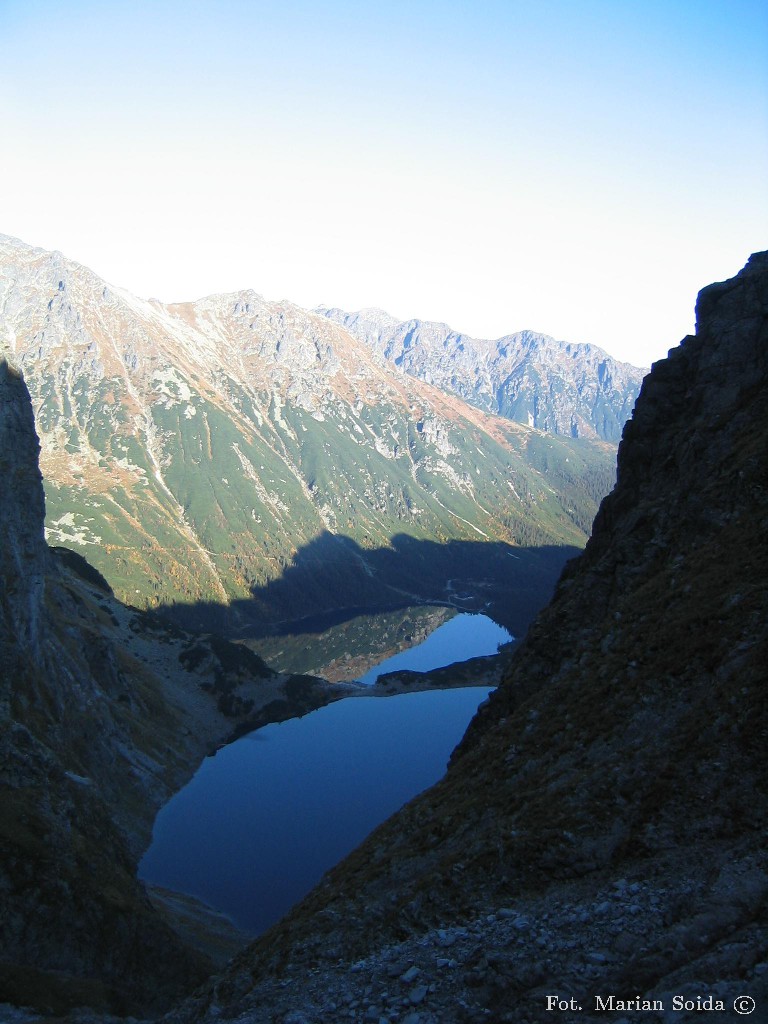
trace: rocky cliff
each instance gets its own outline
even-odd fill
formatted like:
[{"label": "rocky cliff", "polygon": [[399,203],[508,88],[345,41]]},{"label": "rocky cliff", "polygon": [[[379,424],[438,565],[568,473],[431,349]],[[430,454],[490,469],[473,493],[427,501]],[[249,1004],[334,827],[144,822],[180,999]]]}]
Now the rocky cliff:
[{"label": "rocky cliff", "polygon": [[399,322],[380,309],[366,309],[353,313],[323,308],[317,311],[345,328],[407,374],[448,391],[483,410],[558,435],[599,438],[617,443],[625,422],[630,415],[646,371],[616,360],[594,345],[566,343],[535,331],[520,331],[493,341],[476,339],[455,331],[444,324],[417,320]]},{"label": "rocky cliff", "polygon": [[383,825],[276,928],[236,959],[220,981],[171,1016],[173,1021],[285,1022],[315,1024],[343,1019],[428,1024],[485,1020],[530,1024],[550,1019],[549,996],[563,1001],[565,1020],[603,1020],[607,1009],[624,1021],[693,1021],[714,1007],[709,1020],[735,1020],[734,1000],[753,998],[764,1017],[768,1002],[768,853],[765,848],[768,729],[768,544],[768,254],[757,254],[733,280],[704,289],[697,304],[697,332],[651,370],[620,445],[618,483],[599,511],[587,550],[564,573],[552,602],[533,624],[502,684],[472,724],[443,781]]},{"label": "rocky cliff", "polygon": [[0,549],[0,573],[3,579],[16,581],[13,590],[5,589],[0,596],[0,636],[13,641],[11,647],[3,649],[1,662],[7,665],[16,657],[40,650],[40,621],[44,575],[49,566],[49,555],[43,538],[44,500],[42,480],[38,464],[39,445],[29,396],[18,371],[0,360],[0,473],[3,483],[0,493],[0,520],[3,524],[3,543]]}]

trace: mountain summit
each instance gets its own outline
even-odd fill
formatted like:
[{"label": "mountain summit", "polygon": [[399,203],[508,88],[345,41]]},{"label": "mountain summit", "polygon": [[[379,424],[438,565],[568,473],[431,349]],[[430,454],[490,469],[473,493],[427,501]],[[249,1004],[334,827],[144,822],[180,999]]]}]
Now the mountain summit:
[{"label": "mountain summit", "polygon": [[319,308],[315,311],[338,323],[408,375],[434,385],[483,410],[555,434],[576,437],[595,437],[617,443],[637,397],[645,371],[614,359],[595,346],[558,341],[548,335],[526,330],[492,341],[475,339],[455,331],[444,324],[414,319],[402,323],[380,309],[365,309],[351,314],[339,309]]}]

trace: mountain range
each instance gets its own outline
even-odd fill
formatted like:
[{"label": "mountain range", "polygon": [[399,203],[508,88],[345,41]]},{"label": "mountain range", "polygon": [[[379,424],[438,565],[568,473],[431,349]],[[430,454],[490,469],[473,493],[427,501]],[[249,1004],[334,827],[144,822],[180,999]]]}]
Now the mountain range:
[{"label": "mountain range", "polygon": [[[174,305],[139,299],[62,256],[1,236],[0,241],[0,339],[10,359],[22,368],[35,408],[47,502],[47,535],[52,544],[72,546],[90,559],[122,599],[143,607],[163,607],[185,626],[216,628],[240,637],[269,632],[284,622],[345,608],[394,607],[428,601],[489,608],[517,634],[549,595],[564,561],[584,544],[598,501],[612,484],[615,456],[613,447],[595,438],[552,435],[479,410],[439,388],[401,373],[383,355],[325,316],[245,291]],[[569,358],[574,394],[595,355],[572,345]],[[628,414],[629,391],[616,415]]]},{"label": "mountain range", "polygon": [[730,1020],[768,1004],[768,880],[767,825],[768,501],[768,253],[761,253],[734,278],[699,293],[696,333],[651,369],[619,446],[617,484],[600,506],[586,550],[564,570],[552,599],[512,654],[503,682],[473,720],[443,779],[380,827],[279,924],[236,956],[223,972],[194,990],[211,966],[187,946],[134,877],[156,808],[192,773],[199,758],[269,703],[319,699],[320,682],[277,675],[242,645],[190,632],[117,601],[104,577],[76,552],[48,547],[43,534],[44,500],[31,398],[16,367],[0,361],[0,847],[0,1015],[22,1024],[53,1014],[81,1024],[115,1024],[115,1015],[138,1014],[170,1024],[210,1024],[229,1019],[245,1024],[334,1024],[338,1021],[465,1024],[478,1020],[538,1024],[562,1005],[580,1020],[701,1020]]},{"label": "mountain range", "polygon": [[456,395],[480,409],[555,434],[576,437],[595,437],[618,444],[624,424],[630,415],[646,371],[617,360],[595,346],[572,344],[529,330],[514,333],[493,341],[474,339],[443,324],[412,319],[401,323],[380,309],[365,309],[351,314],[339,309],[317,308],[318,312],[339,324],[407,374]]}]

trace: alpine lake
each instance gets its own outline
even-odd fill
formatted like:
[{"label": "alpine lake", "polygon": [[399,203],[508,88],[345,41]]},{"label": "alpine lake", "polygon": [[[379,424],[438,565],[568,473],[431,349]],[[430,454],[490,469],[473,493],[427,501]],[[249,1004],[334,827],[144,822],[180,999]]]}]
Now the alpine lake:
[{"label": "alpine lake", "polygon": [[[334,866],[386,818],[443,776],[449,758],[478,707],[492,690],[486,685],[409,692],[375,699],[352,697],[336,701],[305,716],[270,725],[246,735],[205,759],[190,782],[164,806],[155,821],[152,842],[139,865],[139,877],[150,885],[193,897],[229,918],[242,932],[255,937],[278,920]],[[388,613],[375,624],[368,615],[360,628],[376,636],[374,667],[362,653],[350,654],[350,639],[358,628],[354,622],[338,625],[297,645],[285,637],[275,640],[271,661],[294,671],[312,670],[333,680],[356,679],[372,685],[379,674],[407,669],[422,672],[491,653],[513,638],[487,616],[434,608],[409,610],[411,615]],[[324,664],[307,666],[307,657]]]}]

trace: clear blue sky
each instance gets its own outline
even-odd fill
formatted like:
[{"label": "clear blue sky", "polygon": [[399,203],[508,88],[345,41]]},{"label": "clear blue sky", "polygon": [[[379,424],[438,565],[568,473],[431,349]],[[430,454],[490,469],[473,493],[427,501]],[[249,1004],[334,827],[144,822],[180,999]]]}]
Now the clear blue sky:
[{"label": "clear blue sky", "polygon": [[619,357],[647,365],[692,329],[696,290],[738,271],[751,251],[768,247],[768,4],[754,0],[474,0],[220,2],[0,0],[0,231],[68,255],[135,293],[173,301],[246,287],[305,305],[382,306],[395,316],[440,319],[475,336],[494,337],[525,327],[600,345]]}]

